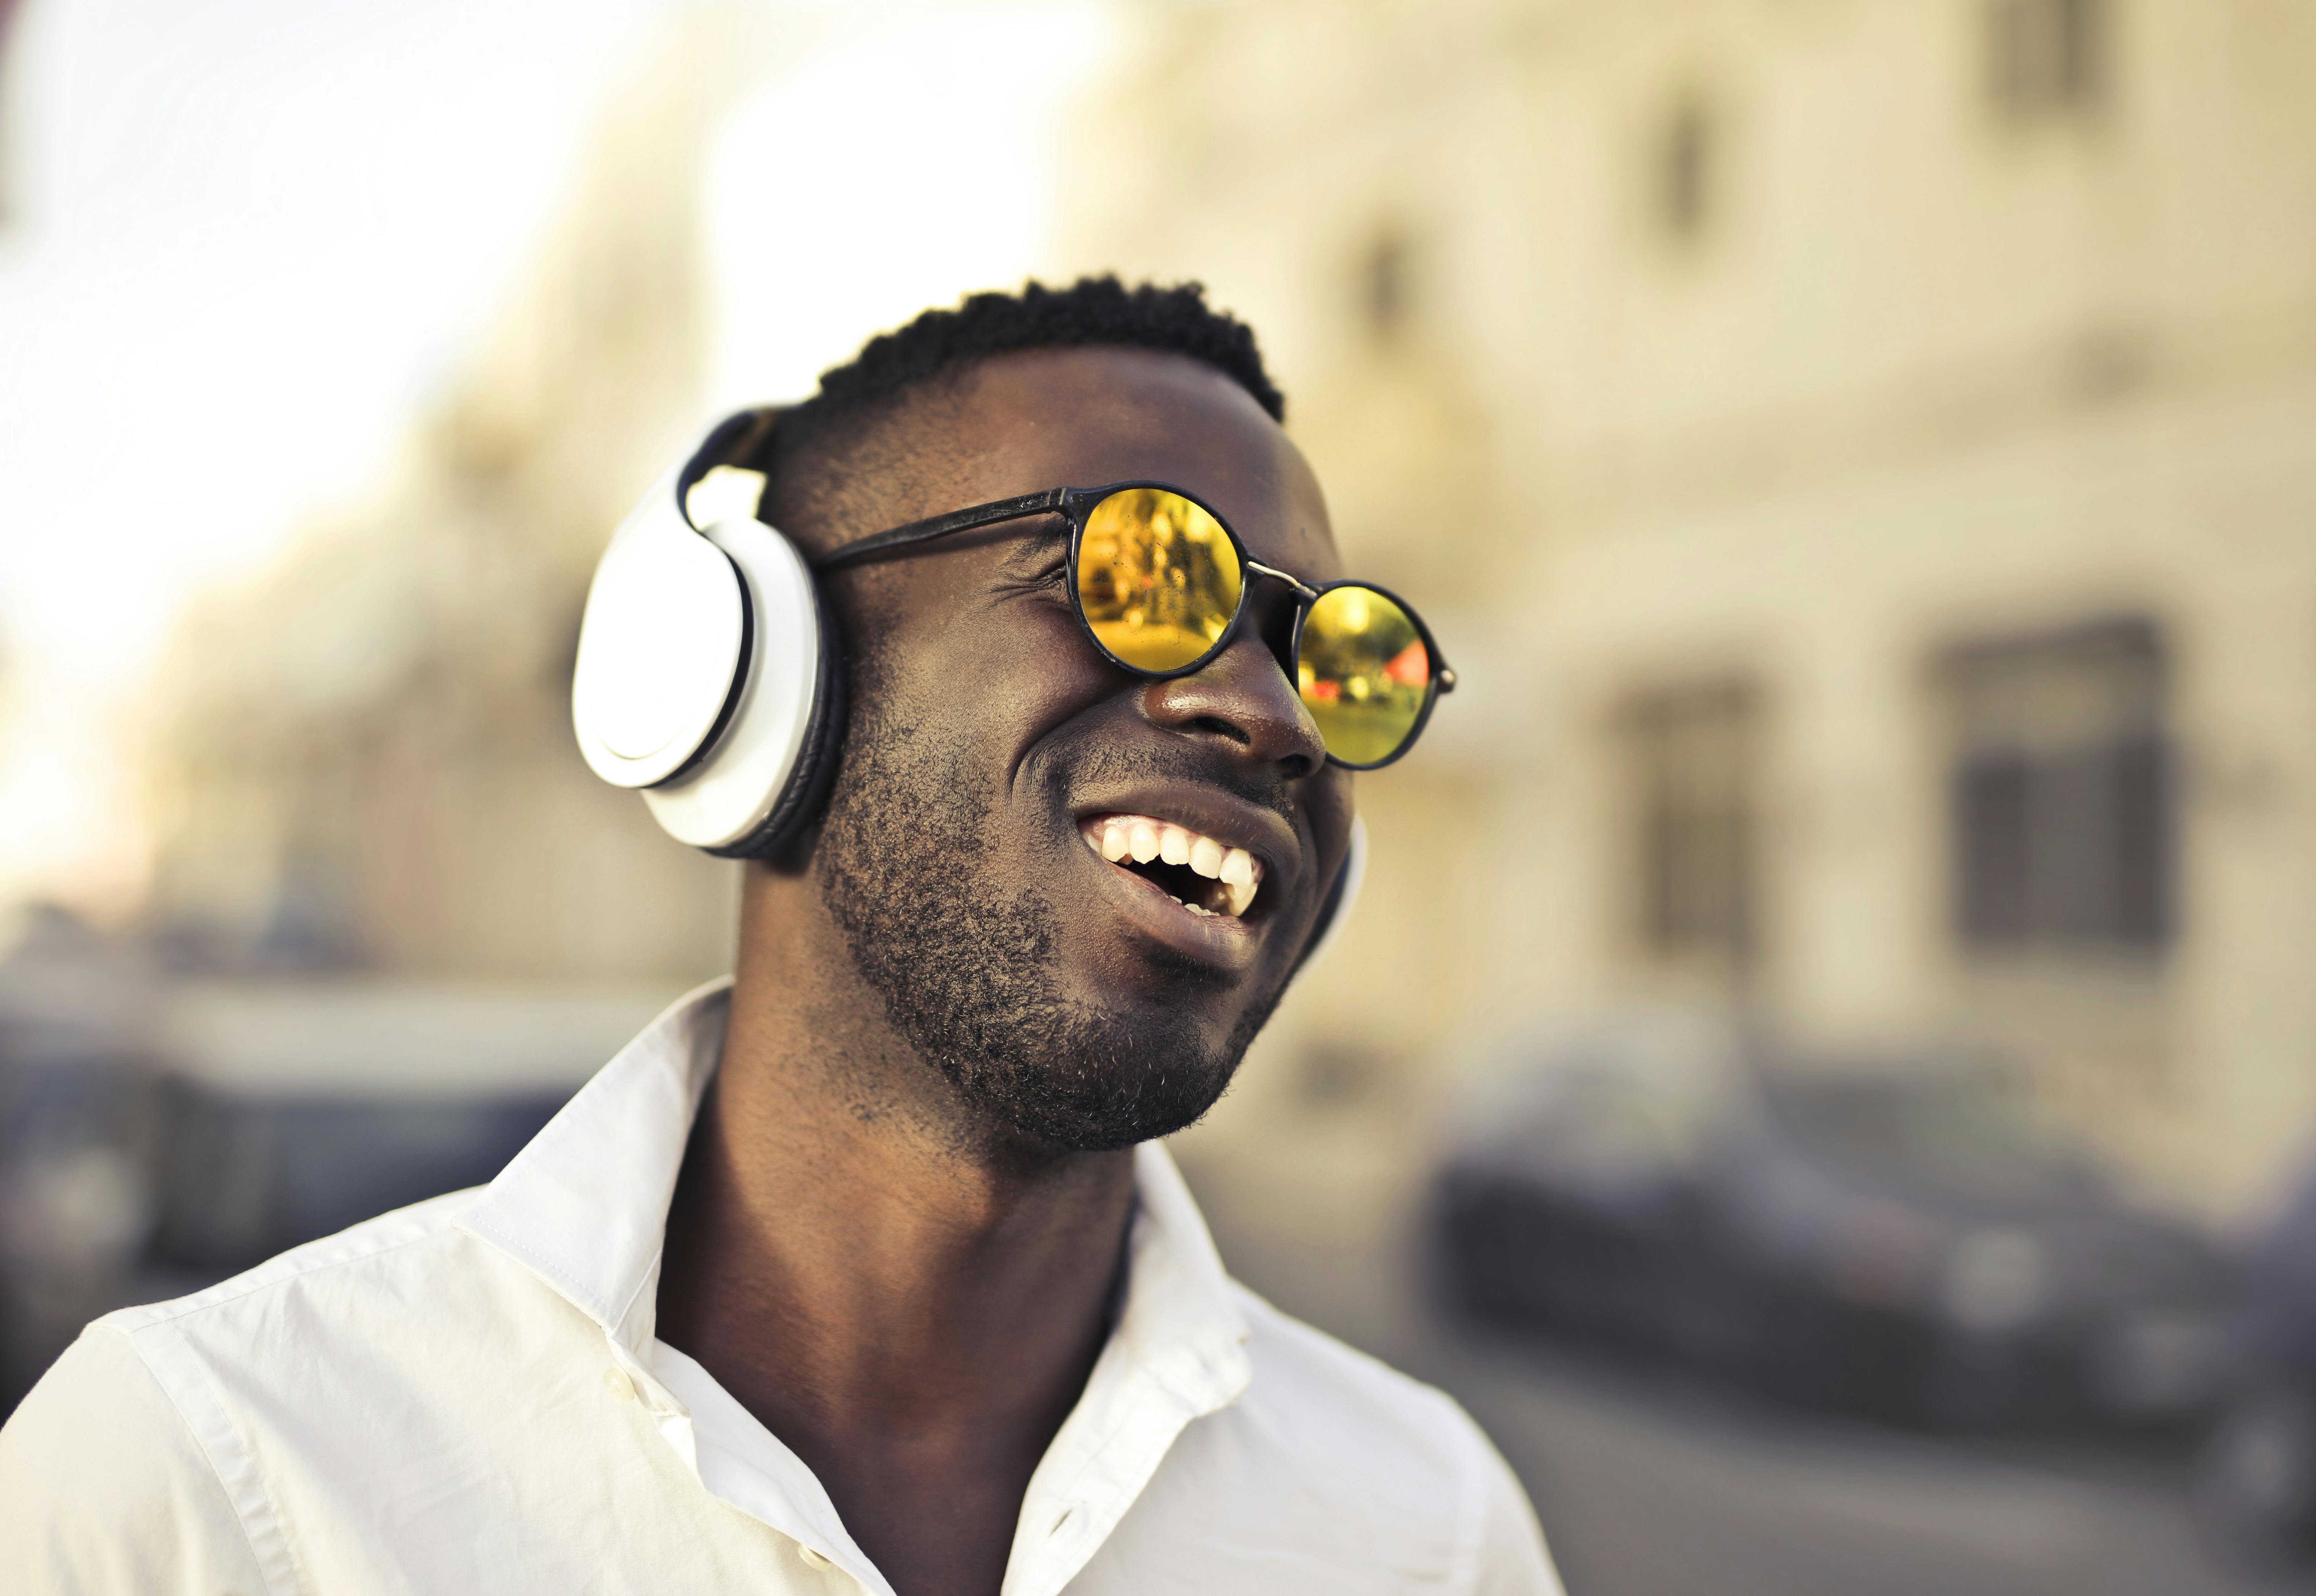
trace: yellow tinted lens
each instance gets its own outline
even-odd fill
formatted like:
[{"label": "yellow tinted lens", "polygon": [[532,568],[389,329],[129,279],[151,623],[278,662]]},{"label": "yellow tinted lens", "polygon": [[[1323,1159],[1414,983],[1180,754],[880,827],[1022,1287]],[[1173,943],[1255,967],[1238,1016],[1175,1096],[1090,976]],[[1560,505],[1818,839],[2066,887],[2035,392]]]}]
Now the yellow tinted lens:
[{"label": "yellow tinted lens", "polygon": [[1332,755],[1350,765],[1373,765],[1390,758],[1403,746],[1418,723],[1432,688],[1432,663],[1416,625],[1401,606],[1374,589],[1348,584],[1329,589],[1312,605],[1302,629],[1297,663],[1298,687]]},{"label": "yellow tinted lens", "polygon": [[1100,501],[1089,518],[1078,554],[1077,580],[1080,606],[1097,639],[1119,661],[1146,671],[1175,671],[1192,664],[1216,646],[1236,613],[1243,584],[1240,563],[1228,534],[1212,514],[1182,495],[1147,487],[1119,490]]}]

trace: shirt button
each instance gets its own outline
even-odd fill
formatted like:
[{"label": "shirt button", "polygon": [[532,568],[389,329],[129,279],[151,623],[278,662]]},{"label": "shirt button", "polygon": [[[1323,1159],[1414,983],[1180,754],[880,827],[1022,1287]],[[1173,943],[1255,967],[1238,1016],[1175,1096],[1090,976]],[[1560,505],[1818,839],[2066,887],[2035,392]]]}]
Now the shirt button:
[{"label": "shirt button", "polygon": [[624,1403],[636,1400],[637,1389],[630,1377],[622,1370],[615,1367],[604,1370],[604,1384],[615,1400]]},{"label": "shirt button", "polygon": [[831,1559],[811,1547],[799,1544],[800,1556],[807,1565],[816,1570],[825,1570],[833,1566]]}]

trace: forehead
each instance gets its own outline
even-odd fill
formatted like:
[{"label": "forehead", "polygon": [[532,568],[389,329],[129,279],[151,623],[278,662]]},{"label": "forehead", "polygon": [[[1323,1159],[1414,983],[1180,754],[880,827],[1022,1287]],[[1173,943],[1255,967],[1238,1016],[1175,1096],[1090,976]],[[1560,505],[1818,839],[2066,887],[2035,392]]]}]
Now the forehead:
[{"label": "forehead", "polygon": [[956,449],[953,504],[927,506],[925,513],[1057,486],[1094,486],[1122,480],[1161,480],[1189,490],[1220,513],[1257,557],[1322,581],[1339,574],[1324,500],[1314,472],[1283,430],[1232,379],[1189,357],[1129,349],[1098,347],[1017,352],[982,361],[967,372],[938,423]]}]

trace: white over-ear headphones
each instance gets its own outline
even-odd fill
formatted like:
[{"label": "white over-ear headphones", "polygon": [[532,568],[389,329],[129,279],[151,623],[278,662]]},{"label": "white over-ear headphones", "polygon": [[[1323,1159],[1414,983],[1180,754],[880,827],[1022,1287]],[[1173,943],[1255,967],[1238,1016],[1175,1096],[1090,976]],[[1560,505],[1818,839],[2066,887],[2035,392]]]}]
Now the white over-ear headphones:
[{"label": "white over-ear headphones", "polygon": [[[695,525],[687,504],[690,489],[717,466],[762,458],[780,409],[743,411],[714,428],[686,460],[662,477],[619,526],[600,562],[585,605],[573,682],[573,722],[582,753],[595,773],[613,785],[639,790],[656,820],[672,836],[723,858],[761,858],[780,853],[815,819],[838,762],[844,725],[844,675],[834,630],[806,558],[782,534],[753,515]],[[1366,869],[1366,828],[1355,820],[1348,854],[1296,968],[1304,968],[1340,930]]]},{"label": "white over-ear headphones", "polygon": [[685,462],[664,476],[617,531],[599,566],[585,605],[573,683],[573,718],[582,753],[593,771],[614,785],[639,789],[659,824],[675,838],[722,857],[761,857],[779,851],[807,825],[832,771],[842,723],[842,675],[815,584],[802,556],[785,537],[751,515],[695,526],[686,505],[690,488],[716,466],[756,454],[779,414],[764,410],[739,414],[716,428]]}]

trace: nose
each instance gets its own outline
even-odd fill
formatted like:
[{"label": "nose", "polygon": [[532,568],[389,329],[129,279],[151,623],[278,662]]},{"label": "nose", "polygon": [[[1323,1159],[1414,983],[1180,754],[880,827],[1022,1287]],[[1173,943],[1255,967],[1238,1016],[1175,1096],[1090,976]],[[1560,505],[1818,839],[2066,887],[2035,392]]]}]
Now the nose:
[{"label": "nose", "polygon": [[1325,764],[1325,747],[1316,725],[1268,646],[1249,629],[1201,669],[1189,675],[1147,683],[1141,695],[1143,712],[1154,725],[1234,746],[1237,757],[1252,764],[1274,770],[1282,780],[1295,780],[1311,775]]}]

